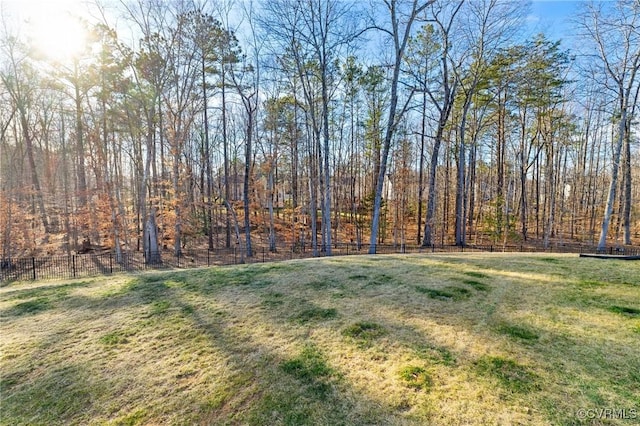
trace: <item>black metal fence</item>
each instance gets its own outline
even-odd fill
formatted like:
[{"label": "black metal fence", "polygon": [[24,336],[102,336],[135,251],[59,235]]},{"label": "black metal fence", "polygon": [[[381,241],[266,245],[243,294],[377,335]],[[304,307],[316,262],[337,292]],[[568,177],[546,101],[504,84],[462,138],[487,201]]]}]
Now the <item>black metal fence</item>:
[{"label": "black metal fence", "polygon": [[[306,246],[294,246],[270,252],[266,247],[259,247],[254,250],[253,256],[247,257],[244,249],[239,248],[206,250],[185,250],[177,256],[169,251],[153,253],[147,258],[140,252],[126,252],[118,256],[114,253],[65,255],[59,256],[0,259],[0,282],[23,281],[30,280],[75,278],[116,273],[161,269],[187,268],[248,263],[259,263],[324,256],[328,253],[322,250],[315,252]],[[376,245],[376,254],[443,252],[538,252],[608,254],[613,255],[640,256],[640,248],[632,247],[611,247],[601,250],[591,246],[571,245],[566,244],[545,248],[534,246],[517,245],[453,246],[438,246],[424,247],[416,245]],[[360,255],[369,253],[369,244],[350,244],[333,244],[331,251],[332,256]]]}]

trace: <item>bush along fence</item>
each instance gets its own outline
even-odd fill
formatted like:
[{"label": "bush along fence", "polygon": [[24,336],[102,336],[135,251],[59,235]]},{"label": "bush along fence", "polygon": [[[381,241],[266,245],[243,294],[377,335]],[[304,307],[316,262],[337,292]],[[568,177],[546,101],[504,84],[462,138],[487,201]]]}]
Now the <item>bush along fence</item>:
[{"label": "bush along fence", "polygon": [[[308,247],[300,246],[293,246],[286,249],[271,251],[264,247],[259,247],[255,249],[252,257],[247,257],[244,249],[239,247],[227,249],[201,250],[185,250],[177,255],[169,251],[153,253],[146,257],[143,252],[126,252],[118,256],[114,253],[64,255],[60,256],[17,258],[0,259],[0,282],[5,283],[15,281],[76,278],[99,275],[150,270],[215,266],[249,263],[258,263],[307,258],[318,256],[326,256],[327,252],[322,249],[315,253]],[[415,245],[376,245],[376,254],[448,252],[529,252],[602,254],[632,256],[640,256],[640,247],[610,247],[598,251],[595,247],[574,245],[558,245],[546,248],[520,245],[494,246],[436,246],[426,247]],[[332,246],[331,256],[359,255],[368,254],[369,244],[337,244]]]}]

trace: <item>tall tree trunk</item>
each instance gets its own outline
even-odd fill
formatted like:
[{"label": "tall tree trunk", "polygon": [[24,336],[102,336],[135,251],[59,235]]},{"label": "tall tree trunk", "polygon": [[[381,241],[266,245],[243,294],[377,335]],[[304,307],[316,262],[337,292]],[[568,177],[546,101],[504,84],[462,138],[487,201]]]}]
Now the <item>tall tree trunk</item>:
[{"label": "tall tree trunk", "polygon": [[399,21],[396,8],[397,4],[397,0],[390,0],[387,4],[389,8],[392,30],[390,33],[393,40],[395,60],[392,73],[392,79],[390,85],[390,101],[381,160],[381,165],[376,184],[374,202],[374,207],[372,216],[369,254],[375,254],[376,250],[382,201],[382,195],[387,164],[391,143],[400,117],[397,110],[398,104],[398,86],[402,62],[404,57],[406,47],[413,23],[419,14],[436,0],[428,0],[422,3],[414,0],[411,11],[404,22],[404,31],[401,33],[399,26]]},{"label": "tall tree trunk", "polygon": [[527,202],[528,198],[526,183],[527,183],[527,174],[529,163],[529,157],[526,145],[526,108],[521,116],[520,141],[519,177],[520,187],[520,204],[519,208],[520,212],[521,232],[522,239],[526,242],[528,239],[527,214],[528,204]]},{"label": "tall tree trunk", "polygon": [[[221,107],[222,117],[222,129],[224,165],[224,196],[226,200],[230,200],[231,198],[229,176],[229,158],[228,147],[229,143],[228,139],[226,109],[226,90],[225,71],[224,62],[221,68],[221,89],[222,103]],[[230,248],[231,246],[231,227],[229,210],[227,213],[225,220],[225,247]]]},{"label": "tall tree trunk", "polygon": [[154,122],[154,108],[147,112],[147,129],[146,140],[147,154],[144,165],[143,176],[140,182],[138,193],[139,197],[140,213],[140,220],[143,221],[143,247],[145,255],[145,261],[152,264],[161,262],[161,257],[158,236],[158,230],[156,220],[156,206],[147,206],[147,194],[150,189],[149,186],[152,163],[152,152],[155,146],[154,141],[154,135],[155,131]]},{"label": "tall tree trunk", "polygon": [[[75,99],[76,147],[76,156],[77,164],[76,168],[77,178],[77,185],[79,205],[81,209],[85,209],[87,202],[87,186],[85,169],[84,164],[85,158],[84,139],[84,135],[81,98],[79,83],[79,76],[78,61],[74,60],[74,83]],[[86,224],[83,224],[83,231],[86,231]]]},{"label": "tall tree trunk", "polygon": [[627,119],[627,110],[624,104],[624,97],[622,97],[621,104],[621,116],[613,155],[612,164],[611,179],[608,192],[605,210],[601,226],[601,230],[598,245],[598,250],[603,250],[605,247],[616,196],[616,191],[618,183],[618,178],[622,149],[625,138]]},{"label": "tall tree trunk", "polygon": [[422,246],[427,247],[435,244],[435,240],[434,231],[435,227],[436,199],[436,181],[439,152],[443,136],[444,129],[444,125],[440,120],[438,127],[431,156],[428,180],[428,189],[425,221],[424,236]]},{"label": "tall tree trunk", "polygon": [[181,137],[181,135],[178,134],[174,135],[178,140],[173,142],[178,146],[174,146],[173,171],[172,183],[173,189],[173,194],[175,198],[175,202],[174,211],[175,215],[174,234],[174,255],[178,257],[182,255],[182,218],[180,182],[180,165],[181,145],[178,141]]},{"label": "tall tree trunk", "polygon": [[[440,29],[442,42],[442,50],[440,53],[440,70],[442,78],[442,93],[435,94],[429,91],[429,95],[438,111],[438,122],[431,159],[429,177],[424,237],[422,245],[425,247],[434,244],[434,231],[436,207],[436,195],[435,191],[436,183],[436,175],[440,146],[441,145],[446,125],[452,112],[459,82],[457,74],[452,78],[450,59],[449,57],[450,47],[450,31],[456,16],[464,2],[462,1],[457,3],[448,19],[448,23],[443,23],[436,17],[435,21]],[[440,103],[435,99],[441,98]],[[447,208],[445,206],[445,218]]]},{"label": "tall tree trunk", "polygon": [[270,160],[268,176],[267,183],[267,199],[269,215],[269,252],[276,252],[276,239],[274,223],[274,210],[273,206],[274,192],[274,169],[272,162],[274,161]]},{"label": "tall tree trunk", "polygon": [[465,94],[465,100],[462,111],[461,120],[459,128],[459,141],[456,190],[455,217],[455,244],[458,246],[464,246],[466,243],[466,209],[467,205],[466,200],[466,134],[467,115],[471,104],[471,96],[474,90],[473,88]]},{"label": "tall tree trunk", "polygon": [[156,208],[152,207],[146,220],[144,231],[146,241],[145,256],[146,263],[151,264],[156,264],[161,263],[161,256],[159,246],[157,222],[156,221]]},{"label": "tall tree trunk", "polygon": [[500,99],[500,93],[498,96],[499,100],[498,111],[497,136],[496,157],[496,194],[495,217],[495,237],[498,238],[502,237],[504,231],[503,212],[505,199],[504,194],[504,185],[505,181],[504,176],[504,162],[506,143],[506,108],[505,104],[507,96],[505,92],[505,100]]},{"label": "tall tree trunk", "polygon": [[318,182],[320,211],[321,216],[320,220],[321,224],[321,252],[326,252],[326,235],[325,233],[326,227],[325,194],[323,158],[323,151],[321,137],[320,135],[321,131],[316,125],[316,121],[314,121],[314,140],[316,144],[316,159],[318,166]]},{"label": "tall tree trunk", "polygon": [[442,209],[441,208],[442,215],[440,231],[440,245],[444,246],[446,237],[449,233],[449,228],[450,222],[449,220],[451,192],[450,187],[452,181],[451,176],[451,161],[452,151],[450,147],[452,139],[451,131],[449,131],[446,139],[447,146],[444,151],[445,155],[444,164],[444,193]]},{"label": "tall tree trunk", "polygon": [[298,106],[296,101],[294,108],[294,128],[291,145],[291,177],[292,207],[295,216],[299,203],[299,190],[298,167],[299,158],[298,151],[299,136],[297,127],[298,121]]},{"label": "tall tree trunk", "polygon": [[60,140],[62,152],[62,175],[64,199],[64,224],[65,228],[64,247],[68,256],[71,255],[71,229],[70,222],[69,199],[69,176],[66,141],[66,124],[63,111],[61,105],[60,112],[60,123],[61,127],[60,132]]},{"label": "tall tree trunk", "polygon": [[553,235],[553,230],[555,219],[555,207],[557,192],[557,187],[556,182],[557,176],[555,164],[557,160],[556,157],[560,157],[559,153],[556,153],[553,144],[553,137],[550,136],[547,142],[546,163],[546,179],[545,192],[546,216],[544,221],[543,242],[543,246],[545,249],[549,247],[550,239]]},{"label": "tall tree trunk", "polygon": [[21,127],[27,153],[28,161],[31,174],[31,182],[35,193],[35,197],[43,226],[48,237],[51,231],[45,208],[43,196],[37,171],[37,167],[35,161],[33,143],[32,137],[29,128],[26,111],[21,104],[18,108],[20,117]]},{"label": "tall tree trunk", "polygon": [[625,151],[623,167],[624,179],[624,183],[623,187],[624,193],[624,204],[622,213],[623,223],[623,240],[624,245],[631,245],[631,216],[632,194],[632,184],[631,161],[631,125],[630,120],[627,120],[624,147]]},{"label": "tall tree trunk", "polygon": [[425,89],[422,98],[421,125],[420,140],[420,145],[418,174],[418,198],[417,202],[418,206],[417,215],[418,222],[417,223],[417,245],[422,243],[421,235],[422,229],[423,201],[424,191],[424,166],[426,131],[427,98],[427,94]]},{"label": "tall tree trunk", "polygon": [[251,97],[244,98],[247,114],[246,136],[245,145],[245,162],[244,171],[243,194],[244,219],[246,252],[246,256],[250,258],[253,257],[253,253],[251,235],[250,210],[250,187],[252,156],[252,149],[254,125],[254,116],[255,110],[251,105]]},{"label": "tall tree trunk", "polygon": [[326,256],[330,256],[332,251],[331,218],[331,202],[332,192],[331,187],[329,153],[330,147],[329,124],[329,101],[327,68],[326,57],[327,59],[326,45],[322,44],[322,48],[323,52],[321,84],[323,131],[323,171],[324,187],[323,216],[322,218],[323,222],[324,248]]},{"label": "tall tree trunk", "polygon": [[[596,208],[598,193],[598,179],[597,173],[600,169],[601,146],[604,138],[604,127],[600,126],[599,134],[594,139],[591,145],[589,167],[589,173],[588,171],[589,180],[588,187],[591,188],[591,193],[587,203],[590,208],[589,221],[589,232],[591,244],[595,244],[596,226]],[[602,122],[598,119],[598,123]]]},{"label": "tall tree trunk", "polygon": [[214,249],[213,231],[213,206],[212,191],[211,158],[209,132],[208,105],[208,98],[206,78],[206,57],[203,53],[201,60],[202,94],[203,92],[203,112],[205,153],[205,168],[204,168],[206,176],[204,184],[205,184],[206,208],[206,216],[205,216],[208,245],[208,249],[210,250]]},{"label": "tall tree trunk", "polygon": [[477,132],[474,132],[474,135],[471,146],[469,150],[469,158],[468,162],[469,166],[468,191],[468,229],[469,235],[473,236],[475,232],[474,220],[476,197],[476,167],[477,145],[476,136]]},{"label": "tall tree trunk", "polygon": [[[120,237],[120,228],[118,218],[118,211],[116,203],[116,187],[118,183],[116,180],[115,172],[117,169],[115,166],[116,162],[115,137],[113,147],[113,164],[111,164],[108,151],[109,141],[109,131],[107,123],[107,108],[104,96],[101,97],[102,117],[102,136],[103,162],[105,181],[105,190],[111,212],[112,231],[116,262],[120,263],[122,259],[122,253]],[[103,87],[105,86],[103,80]]]},{"label": "tall tree trunk", "polygon": [[309,204],[311,227],[311,236],[312,252],[314,257],[318,257],[317,230],[317,195],[318,191],[317,178],[317,164],[316,145],[313,141],[313,136],[308,131],[307,141],[309,157],[309,192],[310,196],[309,200]]}]

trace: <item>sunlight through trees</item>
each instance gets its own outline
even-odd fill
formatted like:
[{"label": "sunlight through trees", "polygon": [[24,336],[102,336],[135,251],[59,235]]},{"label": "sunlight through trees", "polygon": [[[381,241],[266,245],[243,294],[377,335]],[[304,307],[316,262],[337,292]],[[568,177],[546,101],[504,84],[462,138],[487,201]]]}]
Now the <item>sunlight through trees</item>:
[{"label": "sunlight through trees", "polygon": [[130,0],[91,6],[91,15],[54,13],[45,25],[38,20],[21,21],[3,6],[0,45],[0,258],[93,250],[144,252],[149,262],[160,261],[162,251],[178,256],[184,248],[235,247],[251,258],[256,248],[308,247],[317,255],[330,253],[337,243],[369,244],[371,254],[378,244],[458,245],[519,243],[548,247],[554,244],[631,245],[640,238],[638,120],[640,49],[640,5],[633,1],[583,3],[576,11],[573,30],[580,47],[523,30],[529,4],[507,0],[443,1],[382,0],[370,2],[328,0],[219,2]]}]

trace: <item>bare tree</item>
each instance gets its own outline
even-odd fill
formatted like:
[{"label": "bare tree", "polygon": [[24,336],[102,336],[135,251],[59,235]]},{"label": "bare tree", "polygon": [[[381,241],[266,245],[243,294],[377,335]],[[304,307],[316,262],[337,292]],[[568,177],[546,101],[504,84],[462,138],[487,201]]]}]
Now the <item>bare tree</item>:
[{"label": "bare tree", "polygon": [[34,138],[32,132],[32,123],[33,117],[29,116],[32,110],[37,83],[33,80],[36,76],[35,70],[28,62],[26,54],[20,51],[19,41],[14,37],[6,36],[2,44],[2,50],[7,59],[5,68],[0,71],[0,78],[17,114],[28,161],[31,181],[41,221],[47,235],[51,232],[50,228],[35,157],[34,146]]},{"label": "bare tree", "polygon": [[[281,0],[268,2],[264,5],[270,19],[262,19],[262,25],[279,48],[291,57],[303,92],[317,157],[319,188],[321,194],[322,226],[322,250],[331,255],[332,236],[331,231],[331,208],[332,194],[330,160],[331,147],[330,134],[330,104],[336,88],[335,77],[337,73],[336,61],[342,48],[352,42],[357,35],[353,24],[352,3],[333,0],[308,0],[302,1]],[[311,205],[312,218],[314,214],[315,207]]]},{"label": "bare tree", "polygon": [[[579,24],[585,36],[593,42],[596,48],[596,54],[589,54],[601,72],[593,74],[602,77],[601,83],[603,88],[614,93],[617,99],[617,109],[612,115],[618,123],[611,168],[611,177],[598,245],[599,250],[605,247],[616,198],[622,153],[625,142],[631,143],[627,135],[630,130],[630,121],[637,102],[638,82],[636,78],[640,69],[640,9],[637,0],[618,0],[614,6],[610,7],[604,3],[590,3],[580,18]],[[631,244],[630,231],[625,226],[625,244]],[[626,185],[631,185],[629,172]],[[625,209],[625,213],[630,214],[630,209]],[[631,204],[630,195],[627,202]],[[631,191],[624,190],[627,195]]]},{"label": "bare tree", "polygon": [[517,30],[522,17],[523,2],[504,0],[479,0],[467,3],[468,7],[463,20],[464,24],[458,30],[462,33],[457,50],[464,50],[461,66],[452,69],[460,86],[462,100],[458,136],[458,151],[455,216],[455,245],[466,245],[466,231],[468,196],[468,190],[466,170],[467,130],[467,121],[472,102],[477,92],[478,86],[487,70],[488,64],[500,48],[506,45]]},{"label": "bare tree", "polygon": [[428,187],[424,234],[422,246],[431,246],[434,242],[434,224],[436,201],[436,174],[440,147],[443,141],[444,133],[454,106],[456,92],[459,86],[459,81],[456,77],[453,70],[459,66],[459,59],[454,59],[451,50],[453,46],[452,41],[452,29],[457,16],[465,0],[463,0],[453,4],[437,3],[432,6],[432,20],[434,28],[434,39],[439,45],[439,65],[438,70],[439,78],[435,85],[425,84],[425,89],[433,107],[437,110],[437,121],[428,179]]},{"label": "bare tree", "polygon": [[382,195],[391,144],[394,137],[401,118],[408,108],[409,102],[399,107],[399,84],[402,67],[408,42],[413,30],[413,25],[419,17],[436,0],[428,0],[422,1],[384,0],[387,22],[374,25],[377,29],[390,38],[393,50],[393,61],[391,65],[390,98],[381,155],[380,168],[377,178],[374,200],[374,205],[372,217],[369,253],[375,255],[379,229],[379,225],[382,201]]},{"label": "bare tree", "polygon": [[135,85],[130,102],[135,106],[128,114],[142,113],[142,129],[138,129],[135,123],[137,117],[129,116],[129,130],[135,136],[141,133],[144,140],[144,148],[138,145],[134,153],[138,173],[137,202],[139,231],[142,235],[142,244],[147,263],[157,263],[161,261],[157,219],[158,205],[149,201],[151,194],[157,194],[157,177],[156,158],[157,146],[160,146],[160,161],[162,173],[164,177],[164,163],[161,100],[168,81],[169,72],[166,61],[166,54],[162,45],[164,38],[159,31],[164,31],[168,20],[168,10],[161,5],[141,0],[123,5],[127,19],[132,21],[142,35],[139,49],[132,58],[130,68]]}]

